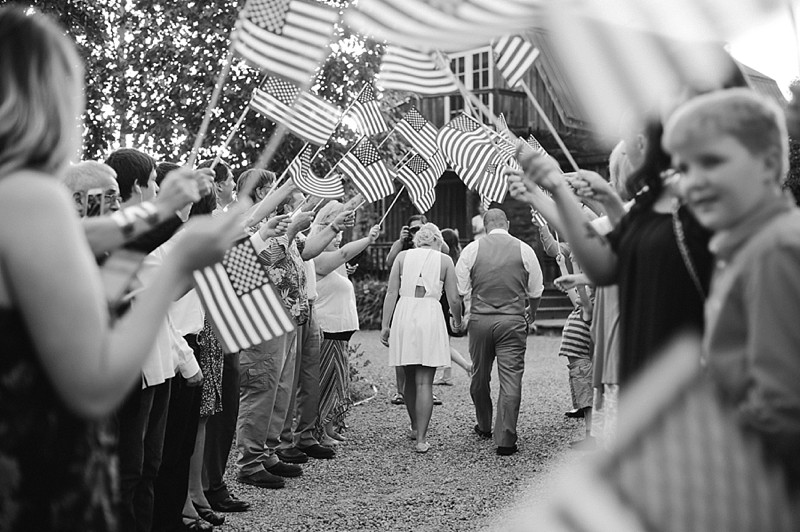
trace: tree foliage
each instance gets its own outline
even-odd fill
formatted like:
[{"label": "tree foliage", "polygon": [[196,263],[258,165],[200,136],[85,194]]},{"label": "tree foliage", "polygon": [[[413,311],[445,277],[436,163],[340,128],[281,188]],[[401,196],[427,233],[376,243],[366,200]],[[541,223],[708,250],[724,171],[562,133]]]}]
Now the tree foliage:
[{"label": "tree foliage", "polygon": [[[86,67],[86,105],[83,158],[101,160],[113,149],[122,146],[137,147],[162,160],[185,162],[194,142],[230,44],[230,35],[244,0],[195,0],[176,2],[144,0],[39,0],[27,4],[56,18],[76,42]],[[381,46],[338,28],[332,46],[332,54],[320,69],[314,88],[324,98],[343,107],[351,102],[366,81],[373,79],[382,51]],[[235,58],[200,152],[200,159],[213,157],[236,123],[263,74]],[[223,157],[235,168],[243,168],[255,162],[272,134],[275,125],[266,118],[250,110]],[[314,162],[324,171],[340,156],[353,133],[343,126]],[[299,150],[303,142],[287,135],[269,167],[281,172]],[[328,3],[342,7],[342,1]]]}]

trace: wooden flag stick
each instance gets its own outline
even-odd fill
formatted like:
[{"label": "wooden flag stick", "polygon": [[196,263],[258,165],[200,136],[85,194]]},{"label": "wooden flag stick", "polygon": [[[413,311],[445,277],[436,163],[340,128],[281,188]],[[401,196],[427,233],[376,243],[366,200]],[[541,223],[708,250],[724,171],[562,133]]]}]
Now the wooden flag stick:
[{"label": "wooden flag stick", "polygon": [[378,149],[380,149],[396,131],[397,124],[395,124],[395,125],[390,131],[387,135],[377,146]]},{"label": "wooden flag stick", "polygon": [[387,216],[399,199],[404,190],[407,188],[403,185],[400,190],[396,194],[394,199],[390,205],[387,209],[377,225],[382,226]]},{"label": "wooden flag stick", "polygon": [[235,134],[241,126],[250,108],[250,101],[244,108],[237,121],[226,139],[221,147],[217,150],[217,154],[211,166],[212,171],[216,166],[220,162],[222,157],[222,153],[230,144]]},{"label": "wooden flag stick", "polygon": [[359,137],[357,141],[353,143],[353,144],[337,162],[333,165],[329,171],[323,178],[323,180],[331,176],[336,168],[343,159],[365,138],[365,134],[364,136]]},{"label": "wooden flag stick", "polygon": [[[334,132],[342,122],[344,118],[358,99],[365,88],[366,88],[367,84],[365,84],[359,92],[357,96],[346,108],[342,113],[334,128]],[[320,146],[316,152],[312,156],[309,162],[309,166],[319,153],[323,150],[324,146]],[[363,137],[359,137],[359,141],[360,139]]]},{"label": "wooden flag stick", "polygon": [[366,200],[362,200],[362,202],[357,205],[353,211],[354,212],[358,210],[367,203]]},{"label": "wooden flag stick", "polygon": [[569,151],[552,123],[524,80],[519,83],[535,108],[540,117],[544,122],[550,132],[554,137],[559,146],[575,172],[579,171],[579,167]]},{"label": "wooden flag stick", "polygon": [[270,189],[265,197],[274,191],[281,183],[288,172],[288,170],[295,161],[302,153],[308,145],[310,143],[306,142],[301,148],[289,164],[284,170],[279,178],[278,178]]},{"label": "wooden flag stick", "polygon": [[214,108],[216,107],[224,83],[230,71],[233,58],[233,50],[231,46],[228,51],[228,53],[224,60],[223,66],[215,84],[210,101],[205,111],[204,117],[194,143],[191,153],[187,162],[187,166],[194,167],[200,147],[201,147],[209,126]]},{"label": "wooden flag stick", "polygon": [[795,55],[798,62],[798,66],[800,66],[800,28],[799,28],[795,12],[794,1],[792,0],[787,0],[787,7],[789,11],[789,17],[795,41]]}]

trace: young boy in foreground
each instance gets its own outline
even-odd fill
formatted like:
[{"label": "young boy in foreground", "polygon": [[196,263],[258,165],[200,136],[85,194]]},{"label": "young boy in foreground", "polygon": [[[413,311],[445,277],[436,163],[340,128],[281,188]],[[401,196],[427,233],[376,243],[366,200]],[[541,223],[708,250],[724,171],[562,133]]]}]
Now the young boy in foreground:
[{"label": "young boy in foreground", "polygon": [[736,407],[741,426],[761,438],[767,459],[784,471],[791,491],[796,497],[800,492],[800,211],[782,191],[781,181],[788,168],[788,142],[784,116],[779,108],[746,89],[731,89],[697,97],[678,108],[665,125],[663,143],[681,177],[679,186],[684,199],[700,223],[716,233],[709,244],[715,260],[711,291],[705,306],[706,324],[704,339],[705,363],[725,402]]}]

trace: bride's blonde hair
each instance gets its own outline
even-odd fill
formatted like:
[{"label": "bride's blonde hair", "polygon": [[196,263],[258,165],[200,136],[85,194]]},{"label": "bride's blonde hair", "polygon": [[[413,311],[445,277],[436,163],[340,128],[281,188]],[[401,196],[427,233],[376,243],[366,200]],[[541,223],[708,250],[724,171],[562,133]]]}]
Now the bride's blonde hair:
[{"label": "bride's blonde hair", "polygon": [[415,247],[418,247],[426,245],[436,249],[440,249],[443,239],[440,229],[434,224],[429,222],[421,226],[414,236],[413,241]]}]

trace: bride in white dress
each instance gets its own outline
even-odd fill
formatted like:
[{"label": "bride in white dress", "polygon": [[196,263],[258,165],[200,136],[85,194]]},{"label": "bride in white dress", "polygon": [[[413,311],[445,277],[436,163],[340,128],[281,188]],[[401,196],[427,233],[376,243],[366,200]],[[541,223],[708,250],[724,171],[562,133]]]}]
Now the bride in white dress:
[{"label": "bride in white dress", "polygon": [[421,227],[414,237],[415,248],[400,253],[393,264],[383,310],[381,341],[389,347],[389,366],[402,366],[406,376],[404,393],[406,406],[411,422],[411,437],[416,440],[416,452],[428,452],[427,432],[433,409],[432,381],[437,367],[450,367],[449,339],[440,303],[443,288],[447,296],[453,318],[453,328],[460,329],[462,325],[462,305],[457,289],[455,269],[451,258],[440,251],[443,242],[440,230],[431,222]]}]

